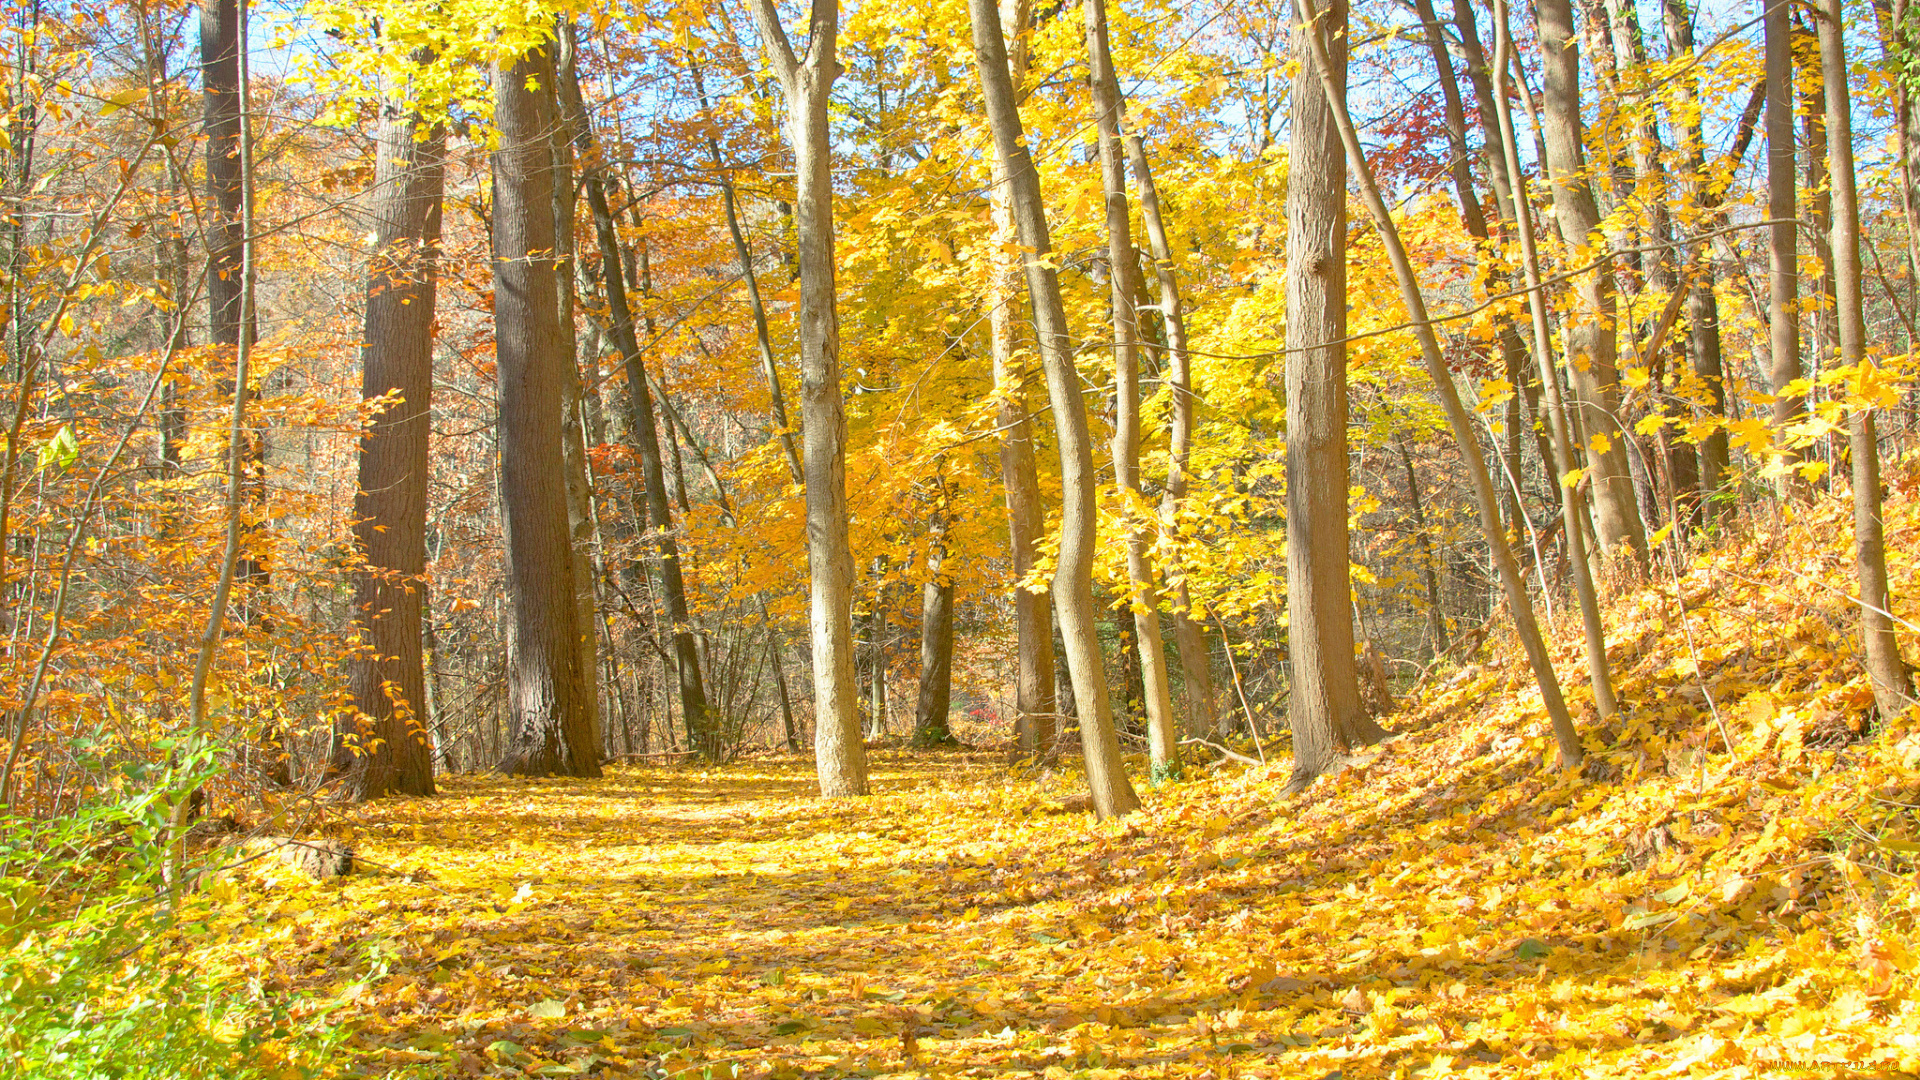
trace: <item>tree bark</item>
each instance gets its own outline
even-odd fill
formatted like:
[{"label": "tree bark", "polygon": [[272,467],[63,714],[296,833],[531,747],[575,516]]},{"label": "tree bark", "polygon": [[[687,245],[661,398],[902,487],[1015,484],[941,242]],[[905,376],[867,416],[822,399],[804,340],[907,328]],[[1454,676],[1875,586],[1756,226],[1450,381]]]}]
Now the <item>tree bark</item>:
[{"label": "tree bark", "polygon": [[494,154],[493,273],[503,514],[513,621],[508,682],[509,748],[498,769],[517,775],[599,776],[600,770],[576,621],[572,549],[568,532],[560,396],[564,375],[554,265],[551,149],[553,68],[544,46],[495,70],[495,115],[501,144]]},{"label": "tree bark", "polygon": [[[573,313],[578,262],[575,251],[574,230],[577,204],[573,147],[563,110],[550,136],[554,166],[553,205],[556,264],[556,288],[562,356],[561,394],[563,445],[570,544],[573,555],[575,602],[587,706],[598,746],[602,742],[595,582],[592,560],[596,542],[592,489],[586,457],[585,412]],[[577,86],[573,20],[563,16],[556,18],[559,61],[555,85]]]},{"label": "tree bark", "polygon": [[796,174],[796,212],[800,282],[798,321],[802,374],[801,400],[816,711],[816,767],[821,794],[829,798],[867,794],[866,757],[860,733],[851,620],[853,578],[844,478],[846,429],[840,380],[828,118],[829,90],[840,69],[835,53],[838,25],[838,0],[813,0],[809,19],[810,41],[804,58],[796,57],[771,0],[755,0],[754,10],[764,47],[785,95]]},{"label": "tree bark", "polygon": [[[1873,369],[1868,358],[1862,289],[1861,232],[1855,175],[1842,0],[1825,0],[1825,11],[1817,16],[1824,85],[1833,218],[1832,249],[1840,364],[1864,375]],[[1880,717],[1887,721],[1903,712],[1913,700],[1911,675],[1895,641],[1885,543],[1877,434],[1873,407],[1858,403],[1849,416],[1857,579],[1861,595],[1861,624],[1867,664]]]},{"label": "tree bark", "polygon": [[1349,749],[1378,742],[1387,733],[1367,715],[1360,699],[1352,617],[1348,523],[1346,244],[1346,155],[1333,118],[1333,96],[1346,93],[1347,15],[1344,0],[1332,0],[1315,24],[1304,19],[1296,32],[1287,200],[1286,449],[1288,587],[1289,721],[1293,733],[1294,764],[1287,790],[1302,791]]},{"label": "tree bark", "polygon": [[[1644,568],[1648,556],[1646,536],[1626,455],[1628,434],[1619,422],[1620,400],[1616,369],[1615,302],[1611,269],[1604,263],[1580,274],[1575,285],[1579,301],[1569,319],[1570,375],[1582,428],[1593,436],[1584,447],[1593,481],[1595,523],[1603,549],[1610,554],[1623,544],[1629,545],[1636,563]],[[1556,222],[1564,244],[1575,254],[1602,247],[1597,231],[1601,221],[1583,155],[1579,80],[1580,58],[1574,34],[1572,9],[1567,0],[1538,0],[1538,14],[1545,114],[1543,126]]]},{"label": "tree bark", "polygon": [[444,177],[445,129],[434,123],[419,140],[420,118],[392,96],[381,104],[372,210],[376,245],[369,266],[362,356],[364,401],[392,394],[397,398],[373,417],[361,444],[353,529],[365,565],[355,573],[354,618],[367,653],[355,661],[350,678],[354,712],[336,727],[333,760],[353,798],[367,800],[392,794],[433,795],[433,760],[425,720],[430,722],[423,644],[433,333]]},{"label": "tree bark", "polygon": [[1140,483],[1139,452],[1140,437],[1139,330],[1134,304],[1138,291],[1138,259],[1130,234],[1131,222],[1121,121],[1122,101],[1109,47],[1104,0],[1085,0],[1085,22],[1104,196],[1114,348],[1116,411],[1112,456],[1123,518],[1128,524],[1126,540],[1130,609],[1138,658],[1152,777],[1162,781],[1181,777],[1179,734],[1173,715],[1161,633],[1157,593],[1148,556],[1151,539]]},{"label": "tree bark", "polygon": [[1028,152],[1012,86],[998,10],[992,0],[969,0],[975,56],[996,149],[1007,174],[1039,345],[1045,367],[1058,443],[1063,484],[1062,529],[1052,595],[1079,712],[1085,767],[1094,810],[1102,819],[1123,815],[1139,807],[1138,799],[1124,770],[1099,646],[1090,572],[1097,539],[1096,483],[1086,411],[1073,355],[1056,269],[1051,266],[1052,245],[1037,175]]}]

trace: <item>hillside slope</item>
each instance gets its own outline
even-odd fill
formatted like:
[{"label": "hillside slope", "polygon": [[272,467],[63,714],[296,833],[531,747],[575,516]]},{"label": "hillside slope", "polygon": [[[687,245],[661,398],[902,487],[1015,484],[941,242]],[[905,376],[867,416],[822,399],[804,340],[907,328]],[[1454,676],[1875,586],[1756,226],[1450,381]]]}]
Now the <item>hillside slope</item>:
[{"label": "hillside slope", "polygon": [[[1584,776],[1555,773],[1545,722],[1523,667],[1505,655],[1463,672],[1394,719],[1401,736],[1296,797],[1283,797],[1285,761],[1151,791],[1145,812],[1108,825],[1060,811],[1077,778],[1056,773],[1010,781],[993,755],[879,755],[874,799],[820,803],[806,761],[786,759],[722,770],[618,769],[606,782],[453,780],[445,797],[356,808],[337,827],[381,873],[331,885],[253,878],[218,887],[216,932],[192,943],[209,979],[252,980],[264,995],[351,1025],[357,1034],[334,1067],[344,1075],[907,1076],[1617,1076],[1902,1075],[1920,1071],[1920,1012],[1915,1003],[1920,723],[1870,720],[1847,601],[1846,519],[1837,504],[1733,539],[1678,578],[1620,593],[1608,610],[1623,713],[1605,729],[1583,723],[1593,756]],[[1888,523],[1902,615],[1919,595],[1911,472]],[[1570,683],[1578,663],[1577,624],[1563,616],[1557,659]]]}]

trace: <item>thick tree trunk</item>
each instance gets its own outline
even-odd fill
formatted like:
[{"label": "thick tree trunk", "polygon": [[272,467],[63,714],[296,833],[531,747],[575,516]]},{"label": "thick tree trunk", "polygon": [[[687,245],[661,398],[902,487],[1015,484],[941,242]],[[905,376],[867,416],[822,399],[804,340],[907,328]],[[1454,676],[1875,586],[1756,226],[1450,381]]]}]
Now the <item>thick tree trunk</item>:
[{"label": "thick tree trunk", "polygon": [[[1535,674],[1544,707],[1552,724],[1563,767],[1577,767],[1584,754],[1559,686],[1522,577],[1500,524],[1498,499],[1481,452],[1471,416],[1460,399],[1427,311],[1424,294],[1390,211],[1373,176],[1346,105],[1344,87],[1336,76],[1329,47],[1317,28],[1314,0],[1295,0],[1300,23],[1311,31],[1302,35],[1313,56],[1347,159],[1392,265],[1410,323],[1421,346],[1423,360],[1446,413],[1474,489],[1483,534],[1504,587],[1515,630]],[[1505,22],[1504,4],[1496,0],[1496,18]],[[1500,53],[1497,62],[1503,66],[1506,57]]]},{"label": "thick tree trunk", "polygon": [[1174,721],[1159,618],[1158,599],[1148,555],[1151,539],[1140,483],[1139,452],[1140,437],[1139,328],[1134,305],[1138,289],[1138,260],[1132,239],[1121,116],[1122,102],[1108,41],[1104,0],[1085,0],[1087,39],[1105,206],[1114,347],[1116,412],[1112,451],[1116,481],[1128,530],[1126,538],[1130,609],[1137,652],[1152,774],[1156,780],[1180,778],[1179,732]]},{"label": "thick tree trunk", "polygon": [[363,353],[363,401],[394,394],[397,399],[374,416],[360,447],[353,533],[366,565],[355,573],[354,618],[367,651],[352,667],[353,714],[336,728],[333,758],[354,799],[374,799],[394,792],[426,796],[434,792],[423,631],[432,374],[432,342],[444,179],[445,130],[435,124],[418,140],[419,117],[392,99],[381,105],[372,211],[376,244],[369,265]]},{"label": "thick tree trunk", "polygon": [[598,776],[600,772],[576,618],[572,549],[568,532],[560,398],[564,372],[555,280],[550,135],[554,124],[552,63],[544,47],[497,69],[495,115],[501,144],[494,154],[493,276],[498,368],[498,421],[509,594],[514,608],[507,695],[511,742],[499,770],[520,775]]},{"label": "thick tree trunk", "polygon": [[579,93],[577,77],[560,83],[565,119],[583,162],[584,186],[595,228],[609,318],[609,332],[622,359],[627,384],[627,436],[640,457],[648,523],[660,558],[660,585],[671,626],[674,664],[682,713],[695,750],[713,760],[722,752],[711,730],[707,699],[686,594],[683,571],[668,496],[661,439],[631,311],[623,259],[606,191],[605,177]]},{"label": "thick tree trunk", "polygon": [[[1023,581],[1035,568],[1046,515],[1041,495],[1026,381],[1031,375],[1031,355],[1017,351],[1023,287],[1015,246],[1019,243],[1005,165],[996,154],[989,161],[992,186],[989,199],[993,236],[987,298],[995,399],[1000,403],[995,423],[1001,433],[1000,460],[1009,524],[1009,546],[1014,582]],[[1025,756],[1051,756],[1058,733],[1050,589],[1033,590],[1016,585],[1013,596],[1018,644],[1015,707],[1018,745]],[[1003,15],[1015,38],[1008,47],[1011,83],[1017,90],[1025,80],[1028,53],[1023,35],[1031,14],[1027,0],[1008,0]]]},{"label": "thick tree trunk", "polygon": [[[585,415],[574,319],[576,268],[574,229],[577,203],[573,147],[563,110],[551,135],[554,169],[553,206],[556,253],[556,287],[562,355],[561,408],[569,533],[573,558],[577,629],[581,635],[581,653],[587,701],[598,746],[602,725],[600,699],[596,599],[592,554],[596,546],[593,495],[586,456]],[[558,85],[576,86],[574,29],[570,17],[557,19]]]},{"label": "thick tree trunk", "polygon": [[[1570,375],[1582,428],[1592,436],[1584,445],[1593,482],[1595,521],[1603,548],[1610,554],[1623,544],[1630,545],[1635,563],[1645,567],[1648,554],[1646,536],[1626,455],[1629,434],[1621,425],[1616,367],[1615,302],[1611,269],[1603,265],[1581,274],[1575,283],[1578,302],[1569,319]],[[1567,0],[1538,0],[1538,16],[1545,113],[1543,130],[1551,178],[1555,220],[1565,246],[1576,251],[1595,245],[1600,218],[1583,155],[1579,80],[1580,58],[1574,36],[1572,9]]]},{"label": "thick tree trunk", "polygon": [[[1825,94],[1828,153],[1831,160],[1833,277],[1836,289],[1836,326],[1842,367],[1869,371],[1862,290],[1861,233],[1855,175],[1842,0],[1825,0],[1825,10],[1817,17]],[[1861,595],[1861,625],[1868,669],[1881,718],[1887,721],[1903,712],[1913,700],[1911,675],[1895,641],[1885,543],[1877,435],[1873,407],[1855,407],[1850,417],[1850,434],[1857,579]]]},{"label": "thick tree trunk", "polygon": [[1059,448],[1063,490],[1061,536],[1052,594],[1080,716],[1081,737],[1088,783],[1095,812],[1103,819],[1127,814],[1140,805],[1122,763],[1098,639],[1091,580],[1092,561],[1097,540],[1096,483],[1086,411],[1070,340],[1038,178],[1027,149],[1010,77],[998,10],[992,0],[969,0],[975,55],[997,153],[1006,169],[1039,344],[1046,372]]},{"label": "thick tree trunk", "polygon": [[771,0],[756,0],[754,9],[763,44],[785,93],[796,176],[796,213],[800,283],[798,322],[802,375],[803,468],[805,481],[816,713],[816,768],[822,796],[843,797],[867,794],[865,749],[860,737],[854,647],[850,626],[853,580],[844,477],[846,429],[840,380],[828,118],[828,94],[840,68],[835,56],[838,22],[838,0],[814,0],[809,18],[811,40],[804,59],[795,57]]},{"label": "thick tree trunk", "polygon": [[[1295,760],[1287,790],[1302,791],[1352,747],[1373,744],[1387,735],[1362,708],[1356,667],[1349,569],[1346,345],[1346,155],[1333,116],[1332,94],[1346,92],[1347,18],[1344,0],[1332,0],[1315,24],[1297,27],[1287,201],[1286,442],[1290,719]],[[1330,64],[1323,87],[1321,54]],[[1327,48],[1313,48],[1315,37]]]}]

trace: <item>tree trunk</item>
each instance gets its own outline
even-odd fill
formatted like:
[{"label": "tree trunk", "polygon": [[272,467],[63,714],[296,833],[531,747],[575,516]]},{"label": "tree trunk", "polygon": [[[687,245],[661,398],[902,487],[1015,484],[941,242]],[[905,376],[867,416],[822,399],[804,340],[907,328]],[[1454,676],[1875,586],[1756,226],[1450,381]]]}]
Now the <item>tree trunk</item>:
[{"label": "tree trunk", "polygon": [[944,571],[948,511],[945,486],[941,483],[936,494],[936,503],[930,527],[932,534],[928,555],[927,580],[922,587],[921,667],[914,728],[914,744],[923,747],[954,742],[948,723],[951,695],[954,584]]},{"label": "tree trunk", "polygon": [[1138,289],[1138,258],[1130,235],[1131,222],[1121,121],[1122,101],[1110,51],[1104,0],[1085,0],[1086,30],[1105,206],[1114,347],[1116,410],[1112,455],[1127,533],[1128,599],[1138,657],[1151,771],[1156,781],[1180,778],[1179,732],[1174,722],[1161,633],[1157,594],[1148,555],[1151,538],[1140,483],[1139,452],[1140,437],[1139,330],[1134,304]]},{"label": "tree trunk", "polygon": [[[1855,176],[1842,0],[1826,0],[1824,13],[1817,17],[1826,101],[1826,130],[1831,167],[1833,226],[1832,245],[1840,364],[1858,372],[1858,382],[1870,371],[1863,308],[1860,218]],[[1892,720],[1913,701],[1911,675],[1895,640],[1885,545],[1877,435],[1873,407],[1857,402],[1850,416],[1850,434],[1857,579],[1861,595],[1861,624],[1867,665],[1881,719]]]},{"label": "tree trunk", "polygon": [[[1583,273],[1577,279],[1578,302],[1569,319],[1570,375],[1582,426],[1593,437],[1584,445],[1593,482],[1595,521],[1603,549],[1610,554],[1622,544],[1630,545],[1635,562],[1644,568],[1647,558],[1646,536],[1626,455],[1629,433],[1621,426],[1616,368],[1615,303],[1611,270],[1605,264]],[[1600,217],[1583,158],[1579,58],[1569,0],[1539,0],[1538,12],[1545,120],[1543,124],[1555,217],[1564,244],[1576,251],[1596,245]]]},{"label": "tree trunk", "polygon": [[581,101],[577,78],[568,78],[560,84],[567,125],[583,160],[584,186],[594,223],[612,339],[621,355],[628,387],[628,437],[640,455],[647,518],[660,558],[660,586],[672,627],[673,656],[682,714],[696,750],[712,760],[722,752],[711,730],[705,686],[701,673],[667,489],[658,425],[631,313],[624,264],[606,192],[604,172]]},{"label": "tree trunk", "polygon": [[1092,562],[1097,539],[1096,483],[1085,406],[1073,355],[1056,269],[1051,264],[1052,246],[1037,174],[1028,152],[1012,86],[998,11],[992,0],[969,0],[975,56],[996,148],[1006,172],[1056,428],[1063,484],[1062,529],[1052,594],[1080,716],[1081,738],[1089,789],[1096,814],[1105,819],[1129,813],[1140,805],[1122,763],[1098,640],[1091,579]]},{"label": "tree trunk", "polygon": [[[1171,418],[1168,474],[1160,508],[1162,528],[1169,535],[1178,535],[1187,492],[1191,448],[1195,423],[1195,407],[1182,297],[1174,271],[1172,250],[1142,138],[1137,133],[1127,137],[1125,144],[1155,268],[1159,306],[1166,331],[1167,375]],[[1185,581],[1171,587],[1172,617],[1182,670],[1188,729],[1207,732],[1214,729],[1216,714],[1215,693],[1204,627],[1195,613]]]},{"label": "tree trunk", "polygon": [[510,744],[499,771],[520,775],[600,775],[576,617],[572,549],[568,532],[560,398],[564,372],[555,279],[550,136],[553,127],[552,66],[544,47],[497,69],[495,115],[501,144],[494,154],[493,277],[498,366],[498,422],[509,593],[514,611],[508,693]]},{"label": "tree trunk", "polygon": [[1427,596],[1429,629],[1434,657],[1437,658],[1445,653],[1448,643],[1438,575],[1424,507],[1410,450],[1404,438],[1396,442],[1404,470],[1414,523],[1418,535],[1423,577]]},{"label": "tree trunk", "polygon": [[[1556,458],[1553,476],[1564,489],[1561,500],[1562,526],[1566,536],[1568,558],[1580,607],[1589,676],[1596,710],[1602,720],[1612,717],[1617,707],[1612,686],[1603,625],[1584,532],[1586,508],[1579,484],[1565,484],[1575,469],[1573,422],[1553,360],[1546,298],[1524,174],[1520,163],[1517,139],[1504,97],[1498,97],[1500,104],[1495,116],[1502,133],[1502,151],[1516,180],[1517,233],[1533,331],[1535,362],[1545,376],[1550,422],[1553,426]],[[1503,52],[1511,38],[1501,10],[1502,23],[1495,29]],[[1567,740],[1563,739],[1563,759]]]},{"label": "tree trunk", "polygon": [[[1920,278],[1920,159],[1920,110],[1914,107],[1913,94],[1905,79],[1895,78],[1893,82],[1895,125],[1894,140],[1899,172],[1903,217],[1906,230],[1909,273]],[[1900,71],[1913,62],[1920,40],[1920,27],[1915,27],[1911,0],[1875,0],[1874,7],[1885,66],[1892,71]]]},{"label": "tree trunk", "polygon": [[[249,197],[243,155],[249,143],[244,132],[241,50],[245,12],[242,0],[202,0],[200,9],[201,57],[209,214],[205,234],[209,312],[208,343],[236,369],[243,332],[249,349],[256,339],[257,312],[243,300],[251,267],[244,258]],[[235,582],[241,593],[237,610],[243,626],[261,626],[260,591],[267,583],[266,570],[255,553],[261,527],[245,523]],[[234,434],[245,442],[242,454],[245,500],[258,508],[254,520],[265,520],[265,428],[249,425]],[[282,787],[292,782],[284,730],[270,719],[259,734],[265,779]],[[228,379],[222,382],[244,398],[251,388]]]},{"label": "tree trunk", "polygon": [[435,124],[418,140],[419,117],[391,98],[381,105],[372,211],[376,245],[369,266],[363,352],[363,401],[394,394],[397,399],[375,415],[361,444],[353,529],[366,565],[355,572],[354,618],[367,652],[354,663],[350,678],[354,712],[335,729],[334,768],[345,773],[352,798],[366,800],[397,792],[412,795],[434,794],[433,761],[424,719],[429,698],[422,651],[431,409],[433,327],[444,179],[445,128]]},{"label": "tree trunk", "polygon": [[867,794],[866,759],[859,724],[854,648],[850,624],[853,580],[844,477],[846,429],[840,380],[828,118],[828,94],[839,69],[835,54],[838,25],[838,0],[813,0],[809,21],[811,38],[804,59],[795,56],[771,0],[755,0],[754,8],[764,47],[784,91],[796,174],[796,211],[800,280],[798,323],[802,373],[801,401],[816,712],[816,767],[821,793],[826,798]]},{"label": "tree trunk", "polygon": [[[1464,56],[1467,75],[1475,93],[1476,108],[1496,211],[1506,234],[1511,235],[1516,216],[1509,173],[1504,154],[1500,153],[1501,135],[1494,118],[1495,100],[1492,68],[1477,32],[1476,15],[1469,0],[1453,0],[1454,24]],[[1549,424],[1523,421],[1521,405],[1523,401],[1533,417],[1541,417],[1542,374],[1533,368],[1529,352],[1512,321],[1502,318],[1496,325],[1507,376],[1518,390],[1504,417],[1508,430],[1508,446],[1505,452],[1506,465],[1516,484],[1521,480],[1523,455],[1519,446],[1522,430],[1531,432],[1535,450],[1544,471],[1552,472],[1554,455],[1547,432]],[[1519,501],[1515,495],[1508,519],[1514,537],[1523,534],[1527,523],[1513,516]],[[1558,507],[1558,485],[1548,485],[1549,499]],[[1451,72],[1450,64],[1442,70],[1443,78]]]},{"label": "tree trunk", "polygon": [[[995,423],[1001,434],[1000,461],[1008,515],[1018,653],[1015,697],[1017,742],[1024,755],[1050,757],[1057,736],[1055,670],[1049,588],[1036,590],[1018,586],[1035,568],[1046,515],[1039,486],[1032,425],[1025,382],[1031,373],[1030,354],[1017,354],[1017,332],[1020,321],[1021,271],[1013,251],[1018,242],[1005,164],[994,154],[989,162],[992,185],[989,198],[993,237],[987,295],[995,399],[1000,403]],[[1023,35],[1030,16],[1027,0],[1008,0],[1005,18],[1015,37],[1008,49],[1011,83],[1017,89],[1025,80],[1028,53]]]},{"label": "tree trunk", "polygon": [[[1725,378],[1711,246],[1703,239],[1690,243],[1686,262],[1691,268],[1687,288],[1688,349],[1693,373],[1708,393],[1705,410],[1712,419],[1725,418]],[[1703,136],[1696,103],[1699,95],[1697,72],[1690,65],[1675,78],[1675,120],[1692,175],[1690,197],[1695,212],[1704,217],[1717,199],[1708,176]],[[1730,466],[1729,439],[1725,429],[1717,425],[1698,445],[1698,492],[1691,519],[1697,525],[1711,519],[1724,519],[1732,504],[1720,496]],[[1684,0],[1663,0],[1662,12],[1669,58],[1687,58],[1690,64],[1695,53],[1692,16]],[[1707,222],[1696,219],[1694,227],[1702,230]]]},{"label": "tree trunk", "polygon": [[[739,218],[736,189],[731,172],[727,170],[718,140],[710,125],[706,141],[715,168],[718,172],[724,215],[746,289],[758,353],[769,388],[771,410],[780,443],[795,484],[803,482],[803,472],[786,405],[784,392],[772,346],[769,323],[750,249]],[[690,57],[689,65],[703,113],[713,125],[713,113],[701,69],[696,59]]]},{"label": "tree trunk", "polygon": [[[1767,100],[1766,105],[1770,287],[1768,315],[1771,389],[1777,396],[1772,410],[1775,429],[1782,429],[1805,410],[1805,394],[1783,394],[1788,384],[1800,378],[1802,371],[1799,337],[1793,68],[1788,4],[1765,2],[1763,25]],[[1796,471],[1782,478],[1786,491],[1803,498],[1807,490]],[[1797,455],[1788,455],[1789,464]]]},{"label": "tree trunk", "polygon": [[[1286,455],[1290,717],[1295,759],[1287,790],[1302,791],[1352,747],[1377,743],[1387,733],[1368,716],[1361,702],[1355,656],[1350,577],[1347,427],[1346,156],[1333,116],[1332,95],[1346,92],[1347,14],[1344,0],[1332,0],[1315,25],[1304,22],[1296,31],[1287,200]],[[1320,53],[1328,64],[1323,85]],[[1310,42],[1316,38],[1327,48],[1317,51]]]},{"label": "tree trunk", "polygon": [[[592,556],[596,543],[592,492],[586,456],[585,413],[574,319],[576,268],[574,229],[577,205],[573,147],[562,111],[551,134],[554,167],[553,204],[556,264],[556,287],[562,357],[561,407],[569,534],[573,558],[577,629],[581,636],[581,651],[587,706],[599,746],[602,725],[600,699],[596,600]],[[556,43],[559,55],[556,85],[576,85],[574,29],[570,18],[559,17]]]}]

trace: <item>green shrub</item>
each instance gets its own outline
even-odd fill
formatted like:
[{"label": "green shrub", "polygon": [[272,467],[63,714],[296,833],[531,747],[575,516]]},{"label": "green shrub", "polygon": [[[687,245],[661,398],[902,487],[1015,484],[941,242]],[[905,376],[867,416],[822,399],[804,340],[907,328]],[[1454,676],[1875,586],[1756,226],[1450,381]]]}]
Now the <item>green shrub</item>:
[{"label": "green shrub", "polygon": [[213,750],[183,741],[169,748],[175,764],[161,770],[130,764],[99,768],[105,792],[68,814],[47,821],[0,814],[0,1027],[0,1077],[28,1080],[246,1080],[251,1077],[300,1075],[263,1064],[262,1042],[286,1034],[271,1011],[236,987],[203,984],[183,965],[149,947],[167,931],[191,928],[193,904],[182,905],[164,880],[171,809],[219,771]]}]

